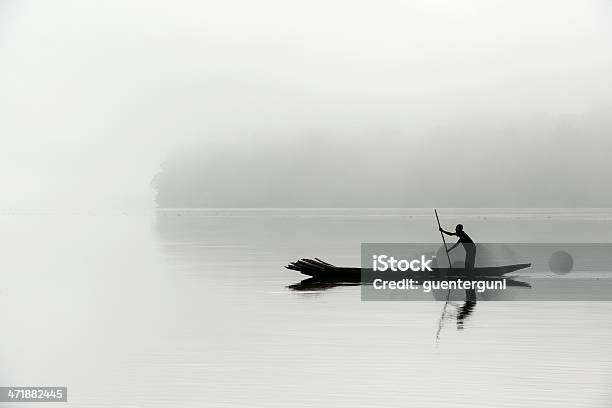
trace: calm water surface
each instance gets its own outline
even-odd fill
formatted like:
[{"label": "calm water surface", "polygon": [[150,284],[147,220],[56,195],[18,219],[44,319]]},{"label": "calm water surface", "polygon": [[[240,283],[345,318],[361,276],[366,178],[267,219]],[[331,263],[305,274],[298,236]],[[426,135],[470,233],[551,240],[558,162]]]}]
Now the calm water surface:
[{"label": "calm water surface", "polygon": [[[456,323],[461,303],[450,304],[441,322],[443,302],[360,302],[360,287],[344,286],[322,291],[295,292],[286,287],[304,278],[282,266],[298,258],[316,256],[338,265],[360,265],[360,242],[436,242],[440,237],[430,210],[169,210],[143,214],[49,213],[1,213],[0,232],[4,270],[0,296],[0,322],[5,331],[0,341],[1,385],[68,385],[70,406],[79,407],[475,407],[608,407],[612,405],[612,302],[480,302],[462,324]],[[441,210],[442,221],[448,228],[461,221],[474,239],[489,242],[612,242],[612,210],[451,210]]]}]

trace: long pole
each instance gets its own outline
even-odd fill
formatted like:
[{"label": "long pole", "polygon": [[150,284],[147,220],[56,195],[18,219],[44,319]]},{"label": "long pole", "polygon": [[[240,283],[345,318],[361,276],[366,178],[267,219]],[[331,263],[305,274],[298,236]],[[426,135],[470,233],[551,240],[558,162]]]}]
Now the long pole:
[{"label": "long pole", "polygon": [[[446,298],[442,314],[439,321],[438,328],[436,334],[436,348],[439,343],[440,335],[446,311],[450,296],[450,287],[449,289]],[[444,246],[450,269],[452,270],[452,266],[445,239],[444,234],[440,231],[441,236]],[[434,209],[435,214],[439,228],[441,230],[441,226],[437,211],[437,209]]]},{"label": "long pole", "polygon": [[[450,269],[452,269],[452,266],[445,239],[444,235],[441,230],[440,232],[441,236],[444,246]],[[437,221],[439,228],[440,230],[441,228],[441,226],[437,211],[437,209],[434,210]]]}]

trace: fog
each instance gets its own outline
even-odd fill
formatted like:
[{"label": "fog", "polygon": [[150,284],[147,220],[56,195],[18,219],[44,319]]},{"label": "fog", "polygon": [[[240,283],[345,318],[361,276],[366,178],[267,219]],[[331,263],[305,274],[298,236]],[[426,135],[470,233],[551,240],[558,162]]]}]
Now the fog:
[{"label": "fog", "polygon": [[[155,206],[152,180],[163,164],[205,145],[208,156],[222,158],[229,151],[247,147],[261,160],[283,157],[282,146],[301,146],[317,139],[336,149],[326,154],[354,164],[354,157],[341,157],[344,142],[358,136],[361,144],[374,146],[384,138],[392,138],[395,151],[410,151],[417,144],[428,152],[426,179],[436,170],[436,184],[445,172],[464,171],[448,160],[458,154],[483,158],[499,154],[499,142],[511,135],[522,139],[516,154],[531,146],[525,138],[534,138],[533,150],[525,153],[548,158],[550,150],[562,163],[579,154],[578,164],[590,162],[580,147],[586,142],[589,152],[597,152],[612,131],[608,117],[612,110],[612,68],[611,3],[607,1],[542,1],[520,2],[492,1],[270,1],[86,1],[10,1],[0,3],[0,138],[0,168],[4,180],[0,196],[0,208],[151,208]],[[585,194],[571,186],[588,184],[590,174],[604,175],[611,170],[602,157],[571,185],[568,194]],[[541,168],[531,168],[530,180],[543,187],[551,174],[539,175]],[[446,164],[437,163],[435,153],[443,141],[455,150],[442,156]],[[492,175],[481,171],[476,182],[492,183]],[[237,175],[252,171],[247,164],[235,163]],[[367,191],[355,177],[351,192]],[[424,180],[413,170],[411,180]],[[593,179],[591,190],[603,180]],[[555,143],[558,134],[565,142]],[[468,201],[459,205],[479,205]]]}]

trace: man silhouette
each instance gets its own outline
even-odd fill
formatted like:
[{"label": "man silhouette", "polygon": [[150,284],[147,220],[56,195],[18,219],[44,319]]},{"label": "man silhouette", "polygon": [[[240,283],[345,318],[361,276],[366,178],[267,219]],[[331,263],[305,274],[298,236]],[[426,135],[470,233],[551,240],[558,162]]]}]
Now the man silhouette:
[{"label": "man silhouette", "polygon": [[459,245],[461,243],[463,246],[466,253],[465,262],[465,272],[468,276],[473,274],[475,262],[476,252],[476,246],[472,239],[468,235],[463,229],[463,224],[457,224],[454,233],[446,231],[439,227],[440,232],[450,236],[457,236],[459,239],[451,248],[447,250],[449,252]]}]

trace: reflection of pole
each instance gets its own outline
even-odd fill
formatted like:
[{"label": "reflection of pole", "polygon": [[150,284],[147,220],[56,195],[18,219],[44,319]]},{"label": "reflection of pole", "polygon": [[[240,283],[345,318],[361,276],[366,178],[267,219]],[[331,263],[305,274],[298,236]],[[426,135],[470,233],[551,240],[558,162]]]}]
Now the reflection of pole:
[{"label": "reflection of pole", "polygon": [[[443,322],[445,315],[450,296],[450,289],[449,287],[447,294],[442,314],[439,321],[438,328],[436,335],[436,345],[438,344],[440,335],[442,328]],[[444,234],[440,231],[441,236],[444,246],[448,261],[450,270],[452,270],[452,266],[449,255],[444,236]],[[436,208],[434,210],[435,214],[439,228],[441,229],[441,225],[439,219]]]}]

